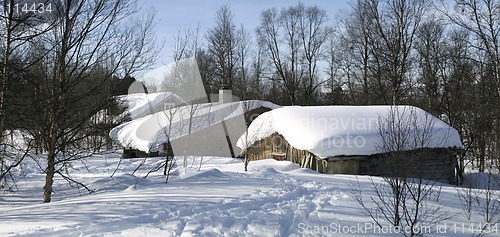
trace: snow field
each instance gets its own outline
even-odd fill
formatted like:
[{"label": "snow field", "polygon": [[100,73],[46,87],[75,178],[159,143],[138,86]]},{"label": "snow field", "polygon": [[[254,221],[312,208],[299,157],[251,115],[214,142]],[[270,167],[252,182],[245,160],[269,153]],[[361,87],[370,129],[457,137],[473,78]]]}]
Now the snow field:
[{"label": "snow field", "polygon": [[[244,172],[242,162],[238,159],[218,157],[190,157],[188,169],[176,168],[167,185],[158,171],[147,178],[141,178],[161,160],[157,158],[151,158],[132,176],[133,171],[144,159],[123,160],[113,178],[109,177],[118,164],[118,153],[89,158],[83,163],[74,165],[75,173],[72,177],[87,184],[97,192],[88,195],[84,190],[70,187],[62,179],[56,179],[54,202],[42,205],[41,198],[44,176],[34,168],[26,169],[31,174],[18,182],[19,193],[3,193],[0,197],[0,236],[330,236],[340,234],[344,236],[373,236],[402,235],[367,230],[372,221],[362,210],[352,196],[352,188],[359,183],[364,198],[368,200],[373,194],[368,176],[332,175],[323,175],[307,169],[302,169],[289,162],[270,160],[250,162],[249,172]],[[474,224],[482,222],[477,216],[468,221],[464,216],[454,187],[443,183],[440,203],[452,217],[444,222],[449,224],[458,223]],[[471,236],[468,232],[460,233],[448,227],[448,232],[438,236]],[[382,182],[381,178],[374,177],[375,182]],[[197,168],[202,159],[201,171]],[[427,235],[432,237],[436,232]]]}]

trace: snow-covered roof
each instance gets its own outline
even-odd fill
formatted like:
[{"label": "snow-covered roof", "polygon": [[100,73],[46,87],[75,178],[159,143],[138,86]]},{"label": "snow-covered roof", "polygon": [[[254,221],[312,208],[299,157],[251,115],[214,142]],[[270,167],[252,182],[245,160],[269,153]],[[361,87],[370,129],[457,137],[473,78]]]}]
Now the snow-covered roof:
[{"label": "snow-covered roof", "polygon": [[121,95],[117,97],[120,102],[127,107],[126,112],[134,119],[146,116],[164,109],[165,108],[170,105],[174,105],[176,106],[187,103],[182,98],[173,93],[169,92],[158,92],[156,93],[136,93],[124,95]]},{"label": "snow-covered roof", "polygon": [[[312,106],[308,107],[294,106],[287,106],[264,113],[255,119],[249,127],[247,133],[241,136],[237,143],[238,147],[245,149],[260,140],[270,136],[274,133],[280,133],[290,145],[298,149],[306,150],[322,158],[338,156],[361,155],[368,155],[382,152],[382,143],[379,127],[385,127],[390,118],[400,118],[391,120],[401,122],[408,132],[407,141],[404,149],[425,148],[463,147],[457,131],[452,127],[423,110],[412,106]],[[415,143],[422,137],[426,137],[420,141],[421,146]]]},{"label": "snow-covered roof", "polygon": [[[189,129],[193,133],[236,117],[241,116],[244,122],[243,114],[248,111],[262,107],[273,109],[281,107],[268,101],[250,100],[252,101],[241,101],[223,104],[215,103],[209,103],[189,105],[179,107],[155,113],[120,125],[112,129],[109,134],[112,139],[125,147],[129,147],[143,151],[150,152],[159,150],[166,141],[169,135],[171,141],[185,136],[189,134]],[[225,137],[219,138],[215,137],[212,139],[221,139],[221,141],[226,142]],[[246,126],[243,121],[242,126]]]}]

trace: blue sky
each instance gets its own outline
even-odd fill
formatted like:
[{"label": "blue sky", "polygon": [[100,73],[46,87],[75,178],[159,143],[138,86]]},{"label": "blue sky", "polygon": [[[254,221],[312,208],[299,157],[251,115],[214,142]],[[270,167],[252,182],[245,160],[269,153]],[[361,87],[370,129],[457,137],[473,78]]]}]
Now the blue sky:
[{"label": "blue sky", "polygon": [[[214,25],[215,13],[222,5],[228,5],[231,9],[234,15],[235,24],[239,27],[242,23],[246,30],[250,32],[253,38],[255,29],[259,23],[260,18],[260,14],[263,10],[275,7],[279,9],[297,4],[300,1],[274,0],[256,0],[248,1],[238,0],[234,1],[224,0],[139,0],[139,3],[143,5],[143,11],[154,7],[156,11],[157,24],[155,30],[158,41],[164,41],[164,46],[159,59],[156,63],[155,67],[172,62],[170,55],[172,55],[173,38],[179,31],[188,28],[194,29],[199,23],[200,29],[200,37],[204,37],[205,32]],[[350,4],[355,2],[352,0],[308,0],[301,2],[306,6],[317,6],[327,11],[332,23],[335,17],[343,10],[350,9]]]}]

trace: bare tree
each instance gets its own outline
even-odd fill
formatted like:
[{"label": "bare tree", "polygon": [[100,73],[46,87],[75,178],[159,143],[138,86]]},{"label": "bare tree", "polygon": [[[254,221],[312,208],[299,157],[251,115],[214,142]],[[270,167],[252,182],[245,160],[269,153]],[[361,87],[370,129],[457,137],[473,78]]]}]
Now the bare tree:
[{"label": "bare tree", "polygon": [[365,12],[369,18],[371,28],[375,33],[370,40],[372,42],[370,46],[374,62],[372,69],[372,73],[375,77],[377,91],[381,92],[380,96],[385,104],[398,104],[403,100],[411,83],[410,73],[413,65],[412,57],[412,53],[415,36],[425,12],[425,0],[371,0],[366,3]]},{"label": "bare tree", "polygon": [[[200,26],[198,25],[194,29],[189,27],[183,30],[179,29],[177,34],[174,38],[174,44],[172,48],[172,58],[174,62],[178,62],[192,58],[196,59],[197,71],[199,71],[205,94],[215,93],[219,88],[220,90],[218,83],[214,81],[215,76],[215,61],[213,55],[206,50],[203,49],[200,40]],[[168,81],[164,81],[162,86],[160,84],[160,90],[177,93],[177,91],[170,91],[174,88],[179,88]],[[174,70],[169,70],[168,73],[172,74]],[[177,94],[182,97],[186,97],[181,94]],[[210,97],[206,98],[210,101]],[[177,65],[175,63],[171,65]]]},{"label": "bare tree", "polygon": [[373,22],[368,14],[369,4],[365,1],[358,0],[352,11],[352,14],[347,15],[341,22],[340,26],[343,30],[338,31],[339,39],[337,44],[339,48],[339,61],[336,66],[342,70],[352,99],[357,103],[364,104],[369,104],[369,101],[378,100],[369,94],[372,86],[371,77],[372,79],[371,70],[373,61],[371,46],[373,42],[372,39],[376,33],[373,29]]},{"label": "bare tree", "polygon": [[250,34],[245,29],[242,24],[240,28],[237,32],[238,37],[236,49],[237,61],[237,71],[236,78],[237,80],[234,87],[233,85],[234,94],[238,95],[242,100],[249,99],[249,90],[251,90],[250,79],[248,64],[251,43],[250,38]]},{"label": "bare tree", "polygon": [[228,5],[220,7],[216,14],[216,23],[214,27],[208,31],[207,35],[208,47],[208,51],[214,56],[216,68],[215,67],[216,83],[219,87],[225,86],[232,88],[237,66],[237,53],[236,51],[238,38],[237,35],[236,27],[233,20],[234,16]]},{"label": "bare tree", "polygon": [[284,89],[288,97],[289,103],[294,104],[314,104],[317,97],[318,89],[328,80],[320,79],[318,72],[318,62],[324,60],[325,44],[332,34],[332,28],[328,26],[328,18],[325,11],[317,7],[305,7],[301,2],[295,6],[285,8],[278,12],[275,8],[262,11],[260,24],[257,30],[257,36],[260,46],[264,48],[273,66],[271,73],[275,74],[274,80]]},{"label": "bare tree", "polygon": [[[220,88],[214,81],[213,78],[215,78],[215,59],[207,50],[200,48],[197,51],[196,55],[196,59],[200,74],[200,75],[202,79],[206,94],[212,94],[217,92]],[[211,97],[208,97],[209,101],[211,101]]]},{"label": "bare tree", "polygon": [[304,92],[304,104],[310,104],[314,99],[319,87],[323,85],[327,80],[319,78],[318,71],[318,61],[324,57],[324,45],[332,35],[334,29],[325,25],[328,23],[328,17],[326,11],[316,6],[306,8],[300,2],[297,9],[302,12],[299,22],[299,35],[302,43],[304,62],[307,72],[305,80]]},{"label": "bare tree", "polygon": [[[176,166],[176,158],[172,147],[171,140],[173,136],[177,136],[180,131],[179,131],[177,127],[179,124],[175,122],[179,115],[178,113],[181,108],[179,107],[171,107],[163,110],[163,116],[161,120],[156,122],[161,123],[161,128],[166,140],[163,145],[162,153],[164,157],[164,161],[156,165],[154,168],[150,169],[144,178],[146,178],[150,174],[159,170],[163,168],[163,175],[165,178],[165,183],[168,183],[171,173],[172,169]],[[145,158],[141,165],[147,160]]]},{"label": "bare tree", "polygon": [[[21,169],[24,164],[25,160],[29,158],[33,158],[31,151],[32,151],[34,145],[34,141],[29,134],[25,135],[21,134],[18,130],[18,133],[14,139],[12,133],[15,133],[15,131],[11,131],[10,138],[5,138],[1,144],[2,148],[3,163],[0,172],[0,188],[9,191],[15,191],[17,186],[16,180],[12,172],[17,169]],[[20,139],[19,135],[23,135],[22,139]]]},{"label": "bare tree", "polygon": [[199,34],[200,26],[198,25],[194,30],[190,28],[185,29],[184,31],[178,30],[177,35],[173,37],[174,39],[173,53],[172,57],[174,61],[178,61],[183,59],[192,57],[196,57],[197,52],[199,45]]},{"label": "bare tree", "polygon": [[[240,137],[237,143],[238,146],[243,149],[243,157],[244,171],[248,171],[248,166],[251,161],[256,158],[249,155],[262,148],[258,145],[254,147],[256,141],[260,140],[258,136],[262,132],[269,132],[264,129],[269,129],[268,125],[270,117],[265,115],[261,117],[258,113],[253,113],[252,111],[257,108],[259,101],[251,100],[241,101],[241,105],[244,113],[245,126],[246,125],[243,135]],[[250,130],[251,123],[257,119],[261,120],[256,123],[258,124],[253,124]]]},{"label": "bare tree", "polygon": [[[474,189],[473,194],[474,201],[476,205],[476,210],[481,217],[483,218],[484,222],[493,225],[500,220],[500,202],[499,200],[500,196],[497,190],[500,186],[499,178],[495,178],[493,172],[488,172],[487,175],[486,180],[483,180],[487,186],[483,189]],[[481,229],[480,235],[489,227],[485,226]]]},{"label": "bare tree", "polygon": [[493,78],[492,79],[496,82],[496,86],[498,98],[500,98],[500,56],[499,39],[498,34],[500,30],[500,19],[498,16],[498,1],[494,0],[456,0],[455,13],[444,9],[441,11],[455,24],[469,31],[477,37],[475,42],[473,42],[475,48],[485,53],[486,57],[487,57],[485,63],[489,68]]},{"label": "bare tree", "polygon": [[[245,115],[246,129],[244,134],[244,138],[243,142],[244,148],[242,149],[247,149],[244,153],[243,161],[244,165],[244,171],[248,171],[248,166],[251,160],[251,158],[248,153],[248,146],[249,148],[251,144],[250,144],[252,136],[252,135],[249,134],[248,128],[253,119],[254,118],[248,118]],[[251,111],[253,101],[243,101],[242,104],[244,114],[246,114]]]},{"label": "bare tree", "polygon": [[414,64],[414,43],[417,32],[426,13],[425,0],[369,0],[367,1],[357,1],[352,10],[341,22],[339,33],[340,60],[339,66],[344,73],[344,77],[352,97],[356,103],[365,104],[373,103],[394,104],[402,103],[409,97],[414,80],[412,76]]},{"label": "bare tree", "polygon": [[44,189],[44,202],[51,202],[52,186],[55,173],[67,178],[60,170],[65,164],[80,158],[74,153],[68,157],[64,157],[64,152],[70,149],[78,149],[74,145],[89,135],[86,131],[87,121],[99,111],[109,106],[112,101],[112,97],[106,97],[107,92],[103,89],[107,81],[115,75],[129,75],[133,72],[145,67],[156,54],[154,50],[154,41],[151,34],[154,14],[136,17],[136,10],[135,1],[124,0],[108,1],[101,0],[95,1],[75,1],[71,0],[64,2],[61,6],[56,27],[48,34],[44,35],[43,43],[50,49],[44,58],[47,71],[44,72],[47,85],[45,104],[46,117],[40,120],[45,121],[46,135],[47,160],[46,179]]},{"label": "bare tree", "polygon": [[477,217],[482,218],[484,223],[473,230],[475,236],[480,236],[490,231],[492,227],[500,220],[500,206],[498,188],[500,188],[500,180],[495,176],[494,171],[491,170],[483,176],[479,176],[477,180],[466,180],[466,187],[457,187],[457,192],[463,212],[467,219],[470,220]]},{"label": "bare tree", "polygon": [[[12,0],[5,0],[0,6],[2,13],[0,16],[0,37],[1,45],[0,86],[0,176],[3,176],[0,180],[0,186],[3,186],[7,174],[13,167],[21,164],[26,156],[11,155],[7,156],[8,144],[3,140],[6,138],[8,129],[19,128],[21,114],[12,104],[9,88],[13,90],[13,85],[24,73],[28,68],[41,59],[41,56],[32,54],[29,50],[33,40],[51,30],[54,25],[54,20],[49,17],[50,12],[45,12],[45,8],[36,8],[38,15],[31,11],[30,12],[18,11],[15,8],[16,1]],[[41,3],[52,3],[52,1],[47,0]],[[11,96],[19,91],[12,91]],[[7,117],[10,117],[13,121],[8,121]],[[33,143],[29,148],[33,148]]]},{"label": "bare tree", "polygon": [[418,30],[416,37],[415,47],[417,50],[419,60],[419,67],[421,71],[421,78],[417,83],[424,85],[424,89],[417,85],[416,88],[421,89],[424,97],[427,101],[422,101],[423,108],[427,108],[428,111],[436,115],[440,115],[443,107],[443,83],[447,76],[446,72],[447,63],[446,56],[446,39],[444,33],[445,28],[443,24],[437,20],[429,20],[424,22]]},{"label": "bare tree", "polygon": [[[360,188],[356,188],[354,193],[356,199],[374,222],[381,226],[381,221],[386,221],[400,230],[410,230],[401,232],[410,236],[419,235],[417,226],[422,223],[434,223],[448,219],[450,215],[444,211],[438,203],[440,196],[441,190],[437,185],[437,180],[443,178],[430,171],[426,171],[422,166],[422,158],[415,149],[428,147],[431,142],[443,143],[449,138],[445,137],[436,137],[433,130],[436,119],[431,116],[420,117],[413,108],[405,107],[392,107],[387,116],[379,118],[379,132],[380,142],[377,150],[381,152],[384,163],[378,168],[384,182],[378,182],[370,177],[371,188],[375,192],[375,196],[370,197],[371,204],[362,199]],[[402,156],[403,151],[407,152]]]},{"label": "bare tree", "polygon": [[463,181],[462,177],[466,166],[466,158],[469,158],[475,142],[475,135],[472,117],[474,117],[474,108],[476,108],[474,96],[475,66],[471,58],[473,53],[468,45],[470,33],[462,29],[453,29],[447,35],[448,41],[445,54],[447,58],[446,67],[447,75],[443,77],[443,112],[446,116],[447,122],[457,130],[462,138],[465,150],[460,156],[457,164],[459,172],[458,177]]},{"label": "bare tree", "polygon": [[[474,156],[479,160],[478,165],[481,172],[485,171],[488,158],[492,158],[499,155],[489,152],[500,143],[499,135],[500,121],[499,111],[500,99],[500,56],[499,43],[500,19],[498,16],[498,6],[499,2],[495,0],[457,0],[453,9],[446,8],[447,4],[443,1],[440,2],[441,6],[437,8],[452,23],[468,32],[471,36],[469,40],[470,47],[476,52],[470,56],[477,68],[477,81],[472,89],[476,89],[482,91],[474,97],[478,100],[476,107],[478,116],[473,116],[475,126],[474,131],[474,140],[476,148],[472,149]],[[493,125],[493,129],[489,128],[485,129],[486,124]]]},{"label": "bare tree", "polygon": [[269,58],[273,65],[273,69],[277,76],[277,82],[284,87],[291,104],[298,104],[298,95],[300,83],[300,79],[303,75],[303,71],[299,66],[299,48],[300,44],[298,32],[299,27],[298,25],[300,16],[295,8],[284,9],[279,13],[275,8],[266,10],[261,13],[261,20],[260,25],[257,29],[257,34],[260,45],[265,48]]},{"label": "bare tree", "polygon": [[[326,54],[328,66],[326,73],[328,75],[327,82],[325,88],[327,91],[324,99],[327,104],[346,104],[346,93],[342,87],[346,84],[345,78],[344,77],[346,73],[341,67],[343,59],[343,49],[338,46],[339,40],[338,35],[332,35],[329,40]],[[353,99],[358,97],[352,97]]]},{"label": "bare tree", "polygon": [[[206,114],[200,114],[200,109],[204,103],[208,102],[208,98],[206,94],[203,82],[197,64],[197,59],[193,57],[177,61],[169,65],[170,70],[164,76],[161,87],[163,91],[171,92],[182,98],[185,102],[181,108],[169,111],[175,114],[167,115],[167,119],[173,119],[172,116],[176,118],[172,121],[165,121],[163,126],[174,126],[169,129],[163,128],[168,132],[167,141],[168,145],[172,146],[175,155],[183,157],[182,167],[187,169],[188,165],[188,154],[192,148],[191,139],[192,133],[207,125],[208,121],[205,117]],[[181,137],[185,138],[180,144],[173,141],[170,133],[178,134],[173,137]],[[170,123],[175,122],[175,126]]]},{"label": "bare tree", "polygon": [[266,66],[267,66],[265,62],[263,48],[258,45],[256,51],[253,55],[251,62],[251,67],[249,78],[250,76],[250,85],[247,86],[252,89],[250,93],[252,94],[249,98],[256,98],[254,99],[262,98],[266,91],[264,85],[263,81],[266,79],[264,75],[266,70]]}]

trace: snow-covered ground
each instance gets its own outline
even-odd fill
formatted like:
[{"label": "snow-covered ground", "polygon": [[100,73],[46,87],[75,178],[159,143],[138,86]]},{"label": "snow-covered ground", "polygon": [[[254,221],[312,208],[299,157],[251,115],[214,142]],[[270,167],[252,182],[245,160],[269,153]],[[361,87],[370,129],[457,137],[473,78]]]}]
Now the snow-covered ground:
[{"label": "snow-covered ground", "polygon": [[[364,198],[368,200],[373,194],[368,176],[325,175],[306,169],[302,169],[289,162],[268,160],[250,162],[249,172],[243,172],[243,165],[239,159],[216,157],[193,157],[188,160],[189,169],[175,168],[167,185],[160,171],[143,178],[149,170],[161,161],[157,158],[148,158],[138,171],[131,174],[144,159],[123,160],[118,168],[120,153],[114,153],[86,159],[85,163],[74,163],[73,178],[87,184],[97,192],[90,194],[83,189],[73,188],[61,179],[56,179],[53,203],[41,204],[44,177],[35,165],[23,167],[27,175],[17,183],[19,189],[16,193],[3,192],[0,197],[0,236],[217,236],[331,236],[337,234],[349,236],[387,236],[392,229],[387,225],[377,229],[370,218],[363,211],[353,197],[353,187],[360,187]],[[476,214],[469,221],[464,215],[454,186],[443,184],[439,202],[431,201],[431,205],[441,204],[449,219],[436,223],[427,223],[431,232],[426,236],[472,236],[471,228],[485,222]],[[375,183],[382,182],[381,178],[373,177]],[[500,232],[496,231],[489,236],[499,236]],[[110,177],[118,166],[116,173]],[[202,164],[198,171],[200,160]]]}]

